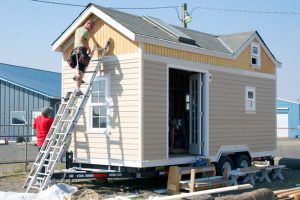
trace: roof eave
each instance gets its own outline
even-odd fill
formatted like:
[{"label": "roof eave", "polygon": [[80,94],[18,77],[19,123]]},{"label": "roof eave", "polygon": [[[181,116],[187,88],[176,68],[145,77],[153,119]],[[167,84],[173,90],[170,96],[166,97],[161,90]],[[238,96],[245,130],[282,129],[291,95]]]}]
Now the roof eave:
[{"label": "roof eave", "polygon": [[232,59],[234,58],[233,54],[228,53],[224,53],[216,51],[214,51],[202,48],[192,45],[182,43],[178,43],[166,40],[155,38],[143,35],[136,35],[136,41],[139,42],[151,44],[179,50],[181,50],[196,53],[202,53],[200,54],[215,56],[228,59]]},{"label": "roof eave", "polygon": [[77,27],[79,27],[82,22],[88,19],[88,17],[92,14],[96,15],[98,17],[104,21],[108,24],[116,29],[130,39],[130,40],[135,41],[135,33],[134,33],[115,20],[113,18],[106,14],[98,8],[91,4],[88,5],[88,6],[77,18],[64,32],[61,36],[60,35],[52,45],[52,51],[57,51],[61,52],[63,50],[62,45],[66,42],[70,35],[74,33]]},{"label": "roof eave", "polygon": [[9,83],[17,86],[28,90],[39,94],[49,98],[52,99],[59,99],[62,97],[53,96],[50,94],[44,93],[40,91],[34,89],[27,86],[25,86],[21,84],[8,80],[4,78],[0,77],[0,81],[1,80],[5,81]]}]

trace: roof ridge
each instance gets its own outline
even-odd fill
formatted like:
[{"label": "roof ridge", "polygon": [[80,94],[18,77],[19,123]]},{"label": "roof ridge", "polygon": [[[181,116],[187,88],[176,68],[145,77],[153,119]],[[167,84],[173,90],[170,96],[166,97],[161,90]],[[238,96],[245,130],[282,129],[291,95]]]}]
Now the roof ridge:
[{"label": "roof ridge", "polygon": [[247,34],[251,33],[251,34],[256,32],[258,31],[255,30],[251,31],[247,31],[235,33],[226,34],[220,35],[217,36],[219,37],[231,36],[238,35]]},{"label": "roof ridge", "polygon": [[111,7],[104,7],[97,4],[91,3],[91,5],[103,8],[103,9],[107,9],[115,12],[120,12],[120,13],[136,17],[142,18],[142,16],[133,14],[131,13],[120,11],[117,9],[115,9]]},{"label": "roof ridge", "polygon": [[5,63],[0,62],[0,66],[1,64],[6,65],[7,65],[20,68],[30,69],[34,70],[47,72],[52,73],[62,74],[59,72],[49,71],[41,69],[29,67],[16,65]]}]

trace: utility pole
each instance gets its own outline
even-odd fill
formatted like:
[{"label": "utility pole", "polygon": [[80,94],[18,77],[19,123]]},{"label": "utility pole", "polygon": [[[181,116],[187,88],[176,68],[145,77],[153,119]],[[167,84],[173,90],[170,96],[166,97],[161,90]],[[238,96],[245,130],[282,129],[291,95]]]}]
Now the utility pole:
[{"label": "utility pole", "polygon": [[187,3],[183,3],[182,6],[182,21],[184,28],[187,28],[187,24],[185,20],[185,19],[187,15]]}]

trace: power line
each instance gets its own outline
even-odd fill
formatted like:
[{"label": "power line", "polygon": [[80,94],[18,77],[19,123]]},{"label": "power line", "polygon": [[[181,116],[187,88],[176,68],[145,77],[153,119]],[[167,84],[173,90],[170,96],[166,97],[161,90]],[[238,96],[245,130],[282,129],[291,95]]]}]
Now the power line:
[{"label": "power line", "polygon": [[32,1],[42,3],[52,4],[61,5],[67,6],[82,7],[87,7],[85,5],[73,4],[62,3],[50,1],[36,0],[29,0]]},{"label": "power line", "polygon": [[190,12],[191,16],[193,12],[198,9],[209,10],[218,11],[235,12],[253,13],[264,14],[276,14],[293,15],[299,15],[300,13],[300,12],[293,12],[277,11],[268,11],[252,10],[248,10],[232,9],[225,9],[219,8],[203,7],[199,6],[195,8],[193,8]]},{"label": "power line", "polygon": [[[266,14],[272,14],[291,15],[300,15],[300,12],[295,12],[275,11],[270,11],[256,10],[252,10],[232,9],[225,9],[221,8],[205,7],[199,6],[194,8],[189,12],[191,16],[193,12],[199,9],[206,10],[218,11],[233,12],[251,13]],[[180,16],[179,13],[178,8],[182,7],[180,6],[164,6],[160,7],[110,7],[111,9],[122,10],[146,10],[165,9],[174,8],[176,11],[179,19],[181,20],[179,16]],[[53,4],[58,5],[69,6],[82,7],[86,7],[86,5],[75,4],[61,3],[52,1],[38,0],[29,0],[32,1],[42,3]]]}]

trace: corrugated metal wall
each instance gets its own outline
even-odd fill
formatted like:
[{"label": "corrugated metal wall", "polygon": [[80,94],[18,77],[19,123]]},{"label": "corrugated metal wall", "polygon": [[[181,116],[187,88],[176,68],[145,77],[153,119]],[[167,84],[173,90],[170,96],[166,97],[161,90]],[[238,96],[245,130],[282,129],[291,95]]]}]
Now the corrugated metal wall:
[{"label": "corrugated metal wall", "polygon": [[[17,136],[32,135],[32,111],[40,111],[43,107],[50,106],[55,110],[57,106],[56,103],[60,101],[56,99],[51,99],[40,94],[36,93],[15,85],[2,80],[0,80],[0,136],[4,136],[5,133],[8,136]],[[27,124],[23,125],[11,125],[11,111],[26,111],[26,118]],[[16,138],[9,138],[10,140],[14,140]]]},{"label": "corrugated metal wall", "polygon": [[[288,133],[290,138],[293,138],[300,137],[300,131],[298,128],[298,127],[300,124],[300,103],[287,101],[285,100],[278,99],[277,101],[277,114],[280,113],[287,113],[288,115]],[[285,107],[289,109],[284,110],[278,109],[278,108],[282,108]]]}]

